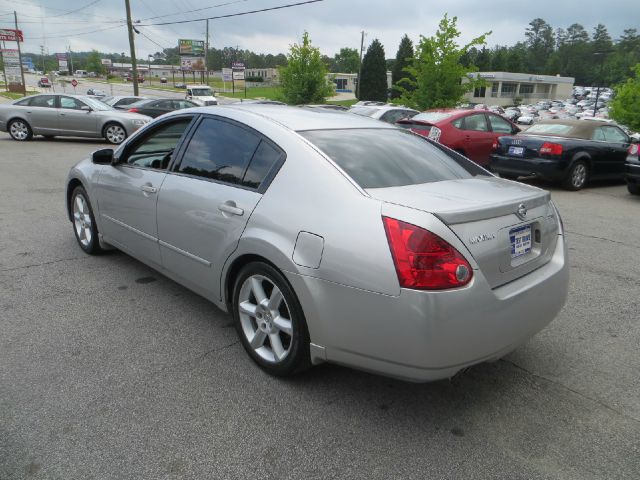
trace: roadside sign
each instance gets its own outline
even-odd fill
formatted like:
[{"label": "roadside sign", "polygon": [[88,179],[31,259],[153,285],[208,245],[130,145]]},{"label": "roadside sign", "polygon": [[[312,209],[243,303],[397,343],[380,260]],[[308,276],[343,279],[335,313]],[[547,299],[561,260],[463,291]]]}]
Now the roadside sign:
[{"label": "roadside sign", "polygon": [[231,82],[232,80],[232,78],[233,72],[231,68],[222,68],[222,72],[223,82]]},{"label": "roadside sign", "polygon": [[75,88],[78,84],[77,80],[75,79],[74,78],[71,82],[71,85]]},{"label": "roadside sign", "polygon": [[245,78],[245,71],[243,70],[239,70],[241,71],[233,71],[233,80],[244,80]]},{"label": "roadside sign", "polygon": [[112,60],[110,59],[101,59],[101,64],[107,66],[111,66],[112,64]]},{"label": "roadside sign", "polygon": [[24,41],[23,37],[23,33],[21,30],[13,29],[0,29],[0,41],[11,41],[22,42]]},{"label": "roadside sign", "polygon": [[198,56],[204,56],[204,40],[179,39],[179,55]]},{"label": "roadside sign", "polygon": [[243,70],[246,68],[244,63],[242,62],[232,62],[232,69],[237,70]]}]

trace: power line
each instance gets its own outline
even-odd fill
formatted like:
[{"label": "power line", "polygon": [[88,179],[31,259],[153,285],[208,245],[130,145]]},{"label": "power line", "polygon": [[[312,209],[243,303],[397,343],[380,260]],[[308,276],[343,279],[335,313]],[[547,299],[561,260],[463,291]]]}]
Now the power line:
[{"label": "power line", "polygon": [[163,46],[158,43],[151,38],[141,30],[135,30],[139,33],[149,41],[159,47],[163,50],[167,49],[168,47]]},{"label": "power line", "polygon": [[308,0],[306,1],[273,7],[249,11],[232,14],[223,15],[211,17],[177,21],[145,24],[136,24],[136,26],[157,26],[178,24],[191,23],[206,20],[211,20],[241,16],[262,12],[278,10],[298,6],[320,2],[325,0]]},{"label": "power line", "polygon": [[83,6],[67,12],[50,16],[50,18],[52,18],[64,16],[74,13],[89,7],[101,1],[102,0],[94,0],[89,3]]},{"label": "power line", "polygon": [[250,1],[248,0],[236,0],[207,7],[173,13],[169,14],[159,15],[142,19],[139,21],[145,21],[172,16],[186,14],[220,7]]},{"label": "power line", "polygon": [[[120,25],[116,25],[101,29],[95,29],[90,31],[82,32],[67,32],[63,34],[53,35],[47,35],[47,38],[63,38],[73,36],[87,35],[90,34],[110,30],[126,26],[126,24],[122,24]],[[39,39],[44,37],[34,37]]]}]

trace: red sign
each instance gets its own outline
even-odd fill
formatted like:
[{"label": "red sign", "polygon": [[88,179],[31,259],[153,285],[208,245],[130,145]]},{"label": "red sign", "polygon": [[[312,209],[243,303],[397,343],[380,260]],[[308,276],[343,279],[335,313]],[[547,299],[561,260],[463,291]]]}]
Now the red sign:
[{"label": "red sign", "polygon": [[11,41],[22,42],[24,41],[23,37],[23,33],[21,30],[9,29],[0,29],[0,41]]},{"label": "red sign", "polygon": [[77,80],[73,79],[71,82],[71,85],[75,88],[78,84]]}]

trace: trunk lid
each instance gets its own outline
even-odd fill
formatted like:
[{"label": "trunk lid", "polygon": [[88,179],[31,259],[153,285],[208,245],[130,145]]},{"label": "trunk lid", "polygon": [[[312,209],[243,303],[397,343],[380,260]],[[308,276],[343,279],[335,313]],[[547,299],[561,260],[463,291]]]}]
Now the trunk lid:
[{"label": "trunk lid", "polygon": [[[540,267],[550,260],[556,245],[558,234],[558,222],[554,208],[550,205],[550,196],[548,192],[522,184],[492,177],[478,177],[470,179],[461,179],[397,187],[367,189],[368,194],[379,200],[432,213],[442,220],[466,246],[492,288],[508,283]],[[527,233],[530,241],[529,251],[522,248],[527,246]]]}]

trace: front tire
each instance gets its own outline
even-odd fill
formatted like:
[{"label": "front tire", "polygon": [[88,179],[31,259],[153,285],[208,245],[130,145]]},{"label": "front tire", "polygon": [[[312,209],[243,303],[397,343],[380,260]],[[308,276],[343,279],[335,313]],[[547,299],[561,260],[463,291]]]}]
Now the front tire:
[{"label": "front tire", "polygon": [[636,195],[640,195],[640,185],[638,184],[629,184],[631,183],[627,184],[627,188],[630,194]]},{"label": "front tire", "polygon": [[268,373],[277,376],[288,376],[309,368],[310,364],[310,341],[305,318],[299,302],[294,292],[282,274],[270,265],[262,262],[252,262],[243,267],[237,276],[234,284],[232,308],[237,332],[246,351],[256,364]]},{"label": "front tire", "polygon": [[108,142],[112,144],[117,145],[123,142],[127,137],[127,133],[125,129],[120,124],[116,123],[108,123],[103,130],[103,136]]},{"label": "front tire", "polygon": [[571,167],[564,182],[565,188],[572,191],[576,191],[582,189],[586,185],[588,178],[588,173],[589,175],[587,164],[583,161],[576,161]]},{"label": "front tire", "polygon": [[10,134],[13,139],[17,141],[28,141],[33,137],[33,133],[31,128],[29,124],[25,121],[21,119],[15,119],[10,122],[8,128]]},{"label": "front tire", "polygon": [[72,213],[74,232],[77,241],[81,249],[88,254],[95,255],[102,252],[98,237],[98,231],[91,205],[86,192],[82,186],[78,186],[74,190],[71,197],[71,202],[70,206]]}]

